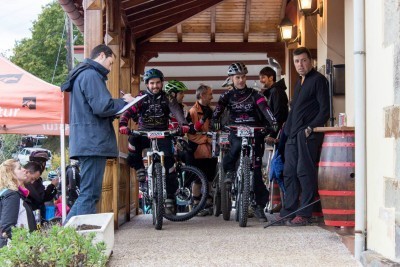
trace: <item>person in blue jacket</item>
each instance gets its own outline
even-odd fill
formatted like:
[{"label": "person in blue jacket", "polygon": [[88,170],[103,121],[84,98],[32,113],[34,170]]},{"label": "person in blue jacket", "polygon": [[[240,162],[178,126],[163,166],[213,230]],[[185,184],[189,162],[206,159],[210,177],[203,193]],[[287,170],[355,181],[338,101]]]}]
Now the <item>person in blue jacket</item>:
[{"label": "person in blue jacket", "polygon": [[125,94],[121,99],[113,99],[106,86],[107,76],[110,71],[114,61],[115,56],[112,50],[108,46],[101,44],[92,49],[90,56],[69,73],[67,80],[61,87],[62,91],[70,92],[69,114],[70,122],[70,129],[69,148],[70,158],[78,159],[81,165],[81,183],[80,194],[67,217],[65,223],[72,217],[77,215],[90,214],[96,213],[96,204],[100,198],[103,178],[107,158],[116,158],[118,155],[117,143],[115,133],[112,123],[117,112],[134,99],[130,94]]}]

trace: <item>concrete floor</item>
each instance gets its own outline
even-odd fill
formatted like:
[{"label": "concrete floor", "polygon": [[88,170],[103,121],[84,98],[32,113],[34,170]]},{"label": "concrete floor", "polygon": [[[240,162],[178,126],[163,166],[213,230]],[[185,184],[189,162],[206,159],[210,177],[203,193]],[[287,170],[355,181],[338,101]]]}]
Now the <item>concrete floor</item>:
[{"label": "concrete floor", "polygon": [[230,221],[225,221],[220,217],[209,216],[205,217],[197,217],[185,222],[171,222],[164,219],[163,228],[160,232],[154,229],[151,215],[138,215],[115,232],[115,243],[113,253],[107,266],[243,266],[361,266],[353,257],[349,251],[341,241],[337,233],[315,226],[296,227],[274,226],[264,229],[263,226],[267,223],[260,223],[255,218],[249,219],[247,228],[242,228],[233,220],[234,210]]}]

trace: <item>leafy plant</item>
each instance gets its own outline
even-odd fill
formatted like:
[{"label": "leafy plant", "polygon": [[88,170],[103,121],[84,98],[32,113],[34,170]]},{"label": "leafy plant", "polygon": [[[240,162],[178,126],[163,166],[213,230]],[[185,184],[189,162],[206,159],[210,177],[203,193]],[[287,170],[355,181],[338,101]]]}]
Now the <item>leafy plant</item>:
[{"label": "leafy plant", "polygon": [[41,266],[45,267],[62,266],[106,266],[107,258],[105,254],[106,246],[104,242],[100,242],[93,245],[92,241],[95,235],[94,232],[86,236],[79,234],[73,227],[63,227],[54,225],[46,229],[39,231],[30,232],[24,228],[13,228],[12,233],[13,237],[8,246],[4,247],[0,249],[0,266]]}]

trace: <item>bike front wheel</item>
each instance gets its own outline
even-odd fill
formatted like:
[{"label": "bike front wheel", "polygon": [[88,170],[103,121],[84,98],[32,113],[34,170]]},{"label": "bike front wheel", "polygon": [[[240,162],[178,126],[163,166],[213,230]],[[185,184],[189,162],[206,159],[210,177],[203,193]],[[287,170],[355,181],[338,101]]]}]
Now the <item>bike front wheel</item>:
[{"label": "bike front wheel", "polygon": [[153,192],[153,201],[152,205],[153,223],[155,227],[156,230],[160,230],[162,229],[164,210],[163,186],[162,175],[162,168],[161,163],[155,163],[154,168],[153,177],[154,181],[153,186],[154,187]]},{"label": "bike front wheel", "polygon": [[[177,171],[177,178],[179,182],[179,187],[176,194],[177,208],[178,210],[176,214],[164,214],[164,218],[165,218],[171,221],[185,221],[190,219],[203,209],[206,203],[208,194],[208,182],[206,177],[204,173],[199,169],[193,166],[186,165],[182,165]],[[200,181],[201,185],[201,198],[198,204],[193,208],[192,201],[193,197],[192,192],[192,185],[196,181]]]}]

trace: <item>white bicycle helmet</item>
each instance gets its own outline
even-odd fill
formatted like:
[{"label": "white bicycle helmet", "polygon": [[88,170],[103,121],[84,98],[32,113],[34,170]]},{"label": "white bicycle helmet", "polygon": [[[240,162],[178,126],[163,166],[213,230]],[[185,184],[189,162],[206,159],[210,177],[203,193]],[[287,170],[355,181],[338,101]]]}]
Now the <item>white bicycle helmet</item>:
[{"label": "white bicycle helmet", "polygon": [[236,63],[231,64],[228,69],[228,73],[227,71],[228,76],[238,75],[247,74],[248,72],[247,68],[244,64],[240,62],[236,62]]}]

